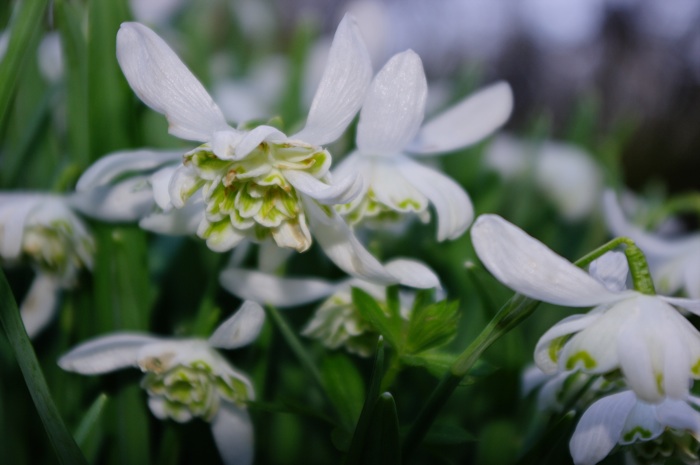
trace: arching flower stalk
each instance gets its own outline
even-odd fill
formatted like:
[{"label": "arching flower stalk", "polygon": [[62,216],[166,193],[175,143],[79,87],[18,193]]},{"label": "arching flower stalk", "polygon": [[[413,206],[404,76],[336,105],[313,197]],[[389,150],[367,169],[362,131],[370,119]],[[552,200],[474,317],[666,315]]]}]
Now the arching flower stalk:
[{"label": "arching flower stalk", "polygon": [[198,418],[211,423],[212,433],[224,463],[228,465],[245,465],[253,462],[253,430],[246,408],[246,401],[254,399],[253,387],[247,376],[234,368],[217,352],[216,348],[233,349],[249,344],[257,338],[264,321],[264,311],[257,303],[245,302],[238,311],[218,327],[209,339],[167,339],[139,333],[122,332],[96,338],[79,345],[63,356],[58,363],[65,370],[88,375],[105,373],[128,367],[138,368],[145,374],[140,386],[148,393],[148,405],[153,414],[160,419],[170,419],[182,423]]}]

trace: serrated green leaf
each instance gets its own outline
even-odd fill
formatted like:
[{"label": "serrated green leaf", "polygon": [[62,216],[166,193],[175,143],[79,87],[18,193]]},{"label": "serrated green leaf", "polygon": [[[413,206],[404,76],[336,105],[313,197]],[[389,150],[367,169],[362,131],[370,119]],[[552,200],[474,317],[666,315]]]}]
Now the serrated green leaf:
[{"label": "serrated green leaf", "polygon": [[362,409],[364,403],[365,387],[361,376],[352,362],[348,357],[342,354],[335,354],[327,357],[323,360],[322,367],[322,374],[327,394],[334,405],[340,417],[341,423],[347,431],[351,431],[356,423]]},{"label": "serrated green leaf", "polygon": [[408,329],[407,340],[407,352],[412,354],[439,347],[446,344],[452,340],[456,334],[459,319],[458,304],[456,301],[441,301],[436,303],[416,308],[411,316]]},{"label": "serrated green leaf", "polygon": [[370,323],[377,331],[381,335],[398,351],[401,344],[400,328],[395,321],[389,317],[374,298],[366,292],[358,288],[352,288],[352,298],[353,304],[360,313],[362,317]]}]

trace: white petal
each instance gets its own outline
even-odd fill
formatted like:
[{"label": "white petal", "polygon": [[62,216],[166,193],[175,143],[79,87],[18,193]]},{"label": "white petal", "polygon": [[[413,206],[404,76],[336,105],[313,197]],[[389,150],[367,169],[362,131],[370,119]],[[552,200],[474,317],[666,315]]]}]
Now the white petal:
[{"label": "white petal", "polygon": [[20,308],[21,317],[28,335],[31,338],[37,335],[50,321],[56,310],[58,295],[60,288],[59,280],[55,277],[42,273],[38,273],[34,279],[31,286],[24,299]]},{"label": "white petal", "polygon": [[239,309],[234,315],[222,323],[209,338],[209,342],[212,346],[222,348],[231,349],[247,345],[254,341],[259,334],[265,319],[265,315],[264,311],[260,305],[251,301],[245,301]]},{"label": "white petal", "polygon": [[555,253],[544,245],[504,219],[495,215],[482,215],[476,221],[471,230],[472,241],[478,256],[487,269],[501,282],[512,289],[531,298],[565,306],[584,307],[619,300],[626,296],[627,292],[615,293],[608,290],[605,286],[571,263]]},{"label": "white petal", "polygon": [[289,257],[292,253],[292,249],[278,247],[273,241],[267,240],[269,241],[263,241],[259,246],[258,257],[258,267],[260,271],[267,273],[275,273]]},{"label": "white petal", "polygon": [[150,29],[138,23],[127,22],[122,24],[117,36],[117,59],[126,78],[134,91],[145,104],[166,116],[170,125],[168,132],[183,139],[208,142],[214,132],[226,129],[228,126],[221,111],[203,87],[166,43]]},{"label": "white petal", "polygon": [[662,387],[658,385],[657,375],[663,376],[664,374],[655,370],[651,352],[659,347],[649,347],[649,342],[642,331],[646,329],[638,320],[634,319],[621,328],[618,338],[618,351],[621,370],[627,383],[639,398],[650,403],[656,403],[663,399]]},{"label": "white petal", "polygon": [[219,279],[222,286],[237,297],[283,308],[301,305],[329,296],[337,290],[339,285],[328,281],[312,278],[282,278],[266,273],[238,268],[228,268],[221,273]]},{"label": "white petal", "polygon": [[657,420],[656,411],[656,405],[645,403],[647,402],[637,401],[628,415],[620,437],[620,444],[631,444],[638,441],[646,441],[654,439],[660,435],[664,430],[664,426]]},{"label": "white petal", "polygon": [[393,155],[405,148],[415,136],[423,119],[427,92],[427,83],[420,58],[413,51],[409,50],[392,57],[373,80],[361,111],[357,131],[357,146],[362,154],[375,155]]},{"label": "white petal", "polygon": [[225,225],[223,229],[219,229],[206,233],[212,224],[203,217],[197,229],[197,235],[206,240],[206,244],[212,251],[219,252],[228,252],[245,239],[244,235],[239,233],[233,226],[229,220]]},{"label": "white petal", "polygon": [[154,197],[146,177],[140,176],[127,179],[114,185],[105,185],[74,193],[68,200],[71,206],[85,215],[104,221],[135,221],[141,218],[152,210],[154,206]]},{"label": "white petal", "polygon": [[439,278],[434,271],[421,262],[415,260],[398,258],[400,259],[393,259],[385,264],[386,270],[398,279],[400,283],[406,286],[423,289],[436,288],[441,288]]},{"label": "white petal", "polygon": [[181,209],[173,209],[164,213],[154,213],[143,218],[139,222],[139,227],[158,234],[171,235],[188,235],[195,234],[202,219],[204,206],[201,194],[196,197],[191,198]]},{"label": "white petal", "polygon": [[432,119],[421,128],[416,140],[409,148],[410,152],[422,154],[434,154],[447,152],[476,143],[496,130],[506,122],[512,112],[513,104],[513,97],[511,87],[505,82],[498,82],[483,89],[463,100]]},{"label": "white petal", "polygon": [[700,254],[695,253],[692,257],[685,265],[683,272],[683,286],[686,293],[691,299],[700,301],[700,266],[697,265],[700,263]]},{"label": "white petal", "polygon": [[463,234],[472,222],[474,215],[472,203],[463,188],[453,180],[439,172],[414,162],[402,156],[401,163],[396,164],[400,173],[413,184],[413,186],[429,199],[436,209],[438,226],[437,237],[438,241],[458,238]]},{"label": "white petal", "polygon": [[158,207],[165,211],[170,210],[173,206],[170,196],[170,191],[169,189],[170,183],[178,167],[176,166],[167,166],[158,170],[150,176],[149,181],[152,187],[152,196]]},{"label": "white petal", "polygon": [[700,432],[700,413],[690,406],[687,401],[683,400],[669,399],[668,398],[656,407],[656,414],[659,422],[664,425],[679,430],[687,430],[697,434]]},{"label": "white petal", "polygon": [[346,14],[338,27],[329,53],[327,65],[311,106],[305,128],[291,138],[299,139],[315,145],[323,145],[335,141],[348,126],[361,106],[372,76],[372,67],[369,55],[354,18]]},{"label": "white petal", "polygon": [[60,358],[58,364],[62,369],[83,374],[96,374],[108,372],[123,368],[137,365],[138,353],[145,346],[160,341],[158,338],[143,334],[123,332],[101,337],[82,343]]},{"label": "white petal", "polygon": [[660,299],[665,301],[674,306],[679,307],[697,315],[700,315],[700,299],[690,299],[677,297],[657,296]]},{"label": "white petal", "polygon": [[559,361],[560,369],[580,369],[585,372],[599,374],[606,373],[618,368],[620,362],[618,354],[618,337],[620,330],[629,320],[626,313],[635,311],[631,305],[624,305],[618,304],[610,309],[593,313],[601,316],[569,340],[562,350]]},{"label": "white petal", "polygon": [[212,148],[215,154],[221,159],[240,160],[244,158],[259,146],[263,141],[284,141],[288,138],[280,131],[273,127],[265,125],[261,125],[248,132],[245,132],[240,135],[234,134],[229,131],[225,131],[214,134],[214,138],[212,144]]},{"label": "white petal", "polygon": [[434,283],[420,277],[419,279],[410,272],[414,269],[402,270],[395,270],[391,273],[363,247],[343,220],[332,208],[321,209],[314,201],[303,197],[304,203],[312,230],[316,239],[328,257],[341,269],[352,276],[380,284],[390,284],[399,283],[409,285],[420,283],[431,284],[427,287],[434,287]]},{"label": "white petal", "polygon": [[378,202],[382,203],[399,212],[424,212],[428,205],[428,200],[409,179],[402,175],[400,166],[406,163],[415,164],[412,160],[402,156],[397,156],[389,158],[371,157],[357,157],[357,161],[353,162],[356,170],[364,171],[364,176],[371,179],[369,187],[373,192]]},{"label": "white petal", "polygon": [[547,381],[551,379],[551,375],[543,372],[540,368],[535,365],[528,365],[521,374],[521,392],[523,396],[526,396],[536,389],[543,385]]},{"label": "white petal", "polygon": [[618,441],[628,414],[636,402],[636,398],[632,392],[628,391],[605,397],[592,404],[584,413],[578,423],[570,442],[570,451],[575,464],[580,465],[592,465],[598,463],[611,451]]},{"label": "white petal", "polygon": [[42,202],[46,201],[50,197],[37,194],[9,193],[4,194],[0,194],[0,256],[7,260],[13,260],[19,257],[21,250],[25,225],[33,211],[40,206]]},{"label": "white petal", "polygon": [[352,173],[348,176],[341,178],[335,177],[332,184],[327,184],[319,180],[306,172],[295,170],[283,170],[284,177],[299,191],[320,202],[328,205],[349,203],[362,191],[363,183],[362,177],[356,173]]},{"label": "white petal", "polygon": [[620,292],[626,289],[626,284],[629,271],[628,263],[624,253],[612,251],[607,253],[592,262],[589,266],[589,274],[605,285],[605,287],[614,292]]},{"label": "white petal", "polygon": [[253,431],[253,427],[248,414],[246,410],[240,409],[227,403],[223,403],[211,423],[211,427],[213,436],[223,463],[227,465],[250,465],[253,461],[254,446]]},{"label": "white petal", "polygon": [[179,165],[175,172],[171,176],[168,188],[170,201],[175,208],[180,208],[184,206],[190,195],[192,195],[192,191],[197,189],[199,178],[197,171],[190,166]]},{"label": "white petal", "polygon": [[128,174],[151,171],[166,164],[176,164],[182,159],[183,151],[179,150],[175,151],[137,150],[115,152],[104,156],[91,165],[81,176],[76,185],[76,191],[83,191],[109,184]]},{"label": "white petal", "polygon": [[572,315],[563,319],[557,323],[541,336],[536,346],[534,354],[534,360],[536,364],[544,373],[549,374],[553,373],[557,370],[560,353],[552,352],[555,348],[550,348],[551,344],[554,340],[564,336],[578,332],[587,327],[600,318],[600,314],[597,313],[579,315]]}]

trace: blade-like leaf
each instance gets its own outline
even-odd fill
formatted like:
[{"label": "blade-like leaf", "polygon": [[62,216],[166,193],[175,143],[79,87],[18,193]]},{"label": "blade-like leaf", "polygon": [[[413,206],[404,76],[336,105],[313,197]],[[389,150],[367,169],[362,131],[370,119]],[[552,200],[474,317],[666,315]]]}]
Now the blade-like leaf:
[{"label": "blade-like leaf", "polygon": [[367,440],[366,445],[363,451],[361,463],[367,465],[401,465],[401,458],[399,425],[394,398],[390,393],[385,392],[376,399],[370,421],[370,425],[367,431]]},{"label": "blade-like leaf", "polygon": [[334,354],[325,358],[322,365],[322,373],[326,390],[338,413],[343,427],[350,431],[354,427],[362,409],[364,402],[364,396],[365,388],[364,383],[354,364],[347,356],[340,354]]},{"label": "blade-like leaf", "polygon": [[102,392],[97,398],[90,407],[76,429],[75,436],[76,441],[85,455],[89,458],[91,463],[94,463],[100,444],[98,431],[100,426],[100,421],[106,404],[108,400],[108,396]]}]

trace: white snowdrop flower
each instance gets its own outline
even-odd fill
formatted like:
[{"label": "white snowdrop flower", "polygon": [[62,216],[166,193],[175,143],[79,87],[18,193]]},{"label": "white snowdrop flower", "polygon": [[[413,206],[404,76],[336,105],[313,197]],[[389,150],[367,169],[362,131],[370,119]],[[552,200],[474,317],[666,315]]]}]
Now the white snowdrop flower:
[{"label": "white snowdrop flower", "polygon": [[437,211],[438,240],[455,239],[465,231],[473,219],[473,208],[469,197],[457,183],[443,174],[414,161],[409,154],[426,156],[452,151],[477,142],[490,134],[506,121],[512,109],[512,93],[509,85],[503,82],[495,84],[465,99],[422,126],[427,92],[427,83],[420,58],[410,49],[393,57],[375,77],[365,99],[360,115],[357,131],[357,150],[348,156],[337,168],[336,175],[345,176],[356,172],[364,178],[364,185],[360,195],[351,202],[337,208],[353,225],[367,218],[386,218],[393,219],[402,214],[412,212],[424,217],[431,202]]},{"label": "white snowdrop flower", "polygon": [[648,232],[628,221],[613,191],[607,191],[604,195],[604,211],[607,224],[612,233],[616,235],[629,237],[642,249],[648,258],[652,276],[656,285],[661,292],[672,295],[682,290],[691,298],[700,300],[700,234],[694,233],[679,236],[667,237]]},{"label": "white snowdrop flower", "polygon": [[185,5],[185,0],[129,0],[129,5],[134,17],[137,21],[152,24],[164,24],[168,23],[175,13]]},{"label": "white snowdrop flower", "polygon": [[36,276],[20,308],[25,327],[30,337],[34,336],[49,323],[56,309],[58,294],[61,289],[72,288],[76,283],[79,270],[92,268],[94,248],[94,240],[83,223],[70,208],[66,197],[56,195],[24,192],[18,193],[0,193],[0,258],[5,265],[27,263],[35,269]]},{"label": "white snowdrop flower", "polygon": [[211,423],[212,433],[222,459],[228,465],[243,465],[253,463],[253,428],[244,403],[255,398],[253,388],[248,377],[231,366],[226,359],[217,352],[215,348],[232,349],[248,345],[257,338],[264,321],[264,312],[260,306],[252,302],[245,302],[238,311],[218,327],[209,339],[168,339],[140,333],[122,332],[96,338],[79,345],[59,359],[59,366],[65,370],[88,375],[101,374],[129,367],[138,368],[145,374],[140,386],[148,393],[148,405],[153,414],[160,419],[170,419],[182,423],[196,417]]},{"label": "white snowdrop flower", "polygon": [[485,153],[485,165],[497,171],[506,181],[525,176],[532,176],[535,184],[546,198],[550,200],[565,219],[573,221],[585,218],[598,206],[601,193],[603,177],[600,167],[594,162],[591,156],[576,146],[559,142],[551,141],[536,142],[517,139],[511,136],[498,135]]},{"label": "white snowdrop flower", "polygon": [[175,208],[182,208],[189,202],[203,202],[197,233],[213,251],[229,251],[245,239],[260,242],[271,239],[279,246],[305,252],[312,244],[312,233],[329,258],[347,273],[382,282],[404,282],[403,277],[389,273],[359,242],[331,205],[348,202],[358,194],[362,186],[362,179],[356,175],[331,180],[330,172],[331,156],[321,145],[334,141],[343,133],[362,103],[372,73],[368,55],[352,18],[346,16],[338,27],[325,72],[311,106],[305,127],[290,138],[272,126],[260,125],[249,131],[230,127],[219,108],[197,80],[164,41],[147,27],[137,23],[123,23],[117,38],[117,56],[121,67],[132,88],[145,104],[168,117],[171,135],[205,143],[184,155],[183,162],[168,180],[166,197]]},{"label": "white snowdrop flower", "polygon": [[[641,446],[654,440],[660,446],[664,435],[672,445],[680,436],[690,434],[697,440],[700,435],[700,414],[693,406],[698,404],[698,399],[691,396],[683,399],[664,398],[658,403],[649,403],[637,397],[633,391],[626,390],[600,399],[591,405],[584,413],[578,423],[570,442],[570,452],[576,465],[593,465],[604,459],[617,444],[628,445],[641,442]],[[635,463],[661,463],[654,460],[641,462],[637,460]],[[655,457],[664,461],[669,454],[667,450],[664,457]]]},{"label": "white snowdrop flower", "polygon": [[650,402],[658,402],[665,397],[685,399],[692,378],[700,378],[700,333],[674,306],[696,313],[700,313],[700,301],[645,294],[637,291],[621,288],[620,275],[622,257],[618,253],[601,262],[595,278],[558,255],[520,229],[495,215],[482,215],[475,223],[471,231],[473,243],[478,256],[489,271],[506,286],[530,298],[568,307],[596,307],[587,314],[569,316],[555,325],[542,336],[535,350],[535,362],[546,373],[575,369],[594,374],[604,374],[620,369],[627,383],[640,399]]},{"label": "white snowdrop flower", "polygon": [[64,74],[64,61],[63,57],[61,37],[58,32],[52,32],[44,35],[38,47],[38,62],[39,68],[43,76],[50,82],[55,82],[61,79]]}]

